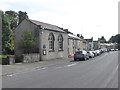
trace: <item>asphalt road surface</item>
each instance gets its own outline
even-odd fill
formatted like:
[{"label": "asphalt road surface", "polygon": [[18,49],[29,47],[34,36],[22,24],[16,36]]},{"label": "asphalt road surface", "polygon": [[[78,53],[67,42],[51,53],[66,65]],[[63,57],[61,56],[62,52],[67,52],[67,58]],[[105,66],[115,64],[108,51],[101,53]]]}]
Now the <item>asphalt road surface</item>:
[{"label": "asphalt road surface", "polygon": [[19,74],[15,75],[4,76],[2,79],[2,84],[3,88],[118,88],[118,51],[112,51],[114,52],[106,53],[105,53],[92,59],[90,59],[86,61],[82,61],[70,62],[65,64],[48,67],[43,67],[45,68],[39,69],[39,68],[33,71]]}]

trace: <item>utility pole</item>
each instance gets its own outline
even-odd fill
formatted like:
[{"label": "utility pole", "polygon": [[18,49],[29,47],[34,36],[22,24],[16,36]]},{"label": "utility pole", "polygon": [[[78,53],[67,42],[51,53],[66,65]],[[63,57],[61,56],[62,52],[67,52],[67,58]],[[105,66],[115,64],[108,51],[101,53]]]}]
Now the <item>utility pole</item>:
[{"label": "utility pole", "polygon": [[41,25],[38,25],[39,35],[39,49],[40,57],[40,61],[42,61],[42,52],[43,54],[42,49],[42,33],[43,29]]}]

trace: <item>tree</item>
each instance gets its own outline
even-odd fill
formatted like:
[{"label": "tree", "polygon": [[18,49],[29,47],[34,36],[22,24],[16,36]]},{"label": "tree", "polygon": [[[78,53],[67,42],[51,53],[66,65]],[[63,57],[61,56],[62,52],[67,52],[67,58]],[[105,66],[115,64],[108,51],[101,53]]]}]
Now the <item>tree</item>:
[{"label": "tree", "polygon": [[5,54],[10,54],[13,49],[14,49],[13,38],[13,33],[11,28],[10,27],[9,20],[8,22],[8,18],[3,12],[2,14],[2,53]]},{"label": "tree", "polygon": [[120,44],[120,34],[116,34],[118,35],[112,36],[109,40],[109,42],[113,43],[117,43]]},{"label": "tree", "polygon": [[106,43],[106,40],[103,35],[100,39],[100,43]]},{"label": "tree", "polygon": [[7,17],[8,21],[9,25],[10,23],[10,27],[13,31],[17,26],[18,20],[18,16],[17,12],[13,11],[6,11],[5,14],[8,18]]},{"label": "tree", "polygon": [[21,23],[23,19],[24,21],[25,18],[29,18],[28,17],[26,12],[19,11],[19,13],[18,13],[14,11],[8,10],[10,11],[5,11],[5,14],[3,11],[2,16],[2,53],[5,54],[12,54],[10,53],[14,54],[13,50],[14,52],[14,29],[17,27],[18,23]]},{"label": "tree", "polygon": [[19,21],[18,24],[20,24],[24,19],[28,19],[28,16],[26,12],[19,11],[18,14]]},{"label": "tree", "polygon": [[24,51],[24,53],[30,53],[31,52],[30,49],[35,47],[36,43],[36,38],[34,36],[32,31],[30,30],[24,30],[21,34],[22,36],[20,37],[22,37],[18,43],[18,47],[19,49],[23,49]]},{"label": "tree", "polygon": [[116,48],[120,50],[120,34],[116,34],[115,36],[111,36],[111,37],[108,42],[111,43],[117,43],[116,46]]}]

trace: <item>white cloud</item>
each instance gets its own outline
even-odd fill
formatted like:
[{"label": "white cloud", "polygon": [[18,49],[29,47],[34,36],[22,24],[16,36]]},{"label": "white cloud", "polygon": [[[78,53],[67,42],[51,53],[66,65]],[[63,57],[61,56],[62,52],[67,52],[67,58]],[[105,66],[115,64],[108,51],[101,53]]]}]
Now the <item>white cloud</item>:
[{"label": "white cloud", "polygon": [[118,32],[118,10],[118,0],[28,0],[1,0],[0,3],[1,9],[4,10],[9,10],[11,9],[17,11],[19,10],[26,11],[31,19],[39,20],[40,21],[53,24],[55,25],[62,26],[62,23],[64,28],[67,28],[72,32],[76,34],[79,33],[83,33],[84,37],[87,38],[91,38],[93,35],[94,39],[97,39],[99,37],[104,36],[107,40],[113,35],[117,34]]}]

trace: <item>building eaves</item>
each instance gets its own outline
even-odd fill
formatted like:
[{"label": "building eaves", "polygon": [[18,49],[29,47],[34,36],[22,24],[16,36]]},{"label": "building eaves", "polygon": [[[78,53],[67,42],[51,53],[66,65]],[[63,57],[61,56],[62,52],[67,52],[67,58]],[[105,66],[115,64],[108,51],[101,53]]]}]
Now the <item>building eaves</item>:
[{"label": "building eaves", "polygon": [[46,23],[34,20],[28,19],[29,21],[37,25],[37,26],[41,25],[44,29],[49,30],[60,32],[61,32],[65,33],[64,29],[63,31],[61,27],[60,29],[58,26]]},{"label": "building eaves", "polygon": [[92,39],[85,39],[86,41],[91,42],[92,42]]},{"label": "building eaves", "polygon": [[68,34],[68,37],[72,39],[75,39],[80,40],[80,38],[75,35],[71,34]]}]

